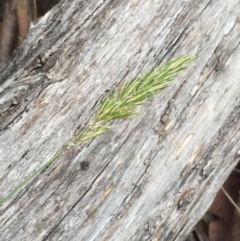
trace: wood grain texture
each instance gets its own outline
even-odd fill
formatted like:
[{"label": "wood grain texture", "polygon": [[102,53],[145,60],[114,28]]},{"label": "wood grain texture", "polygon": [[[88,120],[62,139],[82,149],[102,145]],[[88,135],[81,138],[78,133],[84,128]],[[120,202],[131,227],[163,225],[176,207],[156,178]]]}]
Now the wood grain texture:
[{"label": "wood grain texture", "polygon": [[[99,106],[103,97],[110,91],[116,88],[125,79],[130,80],[138,74],[145,73],[154,67],[170,59],[184,55],[198,55],[197,59],[166,89],[136,115],[127,120],[114,121],[112,131],[85,144],[73,147],[51,165],[48,169],[21,191],[10,201],[0,208],[0,240],[65,240],[121,240],[183,240],[210,205],[217,191],[239,160],[240,154],[240,90],[239,80],[240,60],[239,44],[240,38],[239,9],[239,0],[225,1],[194,0],[178,1],[153,1],[147,0],[129,1],[125,0],[105,1],[74,0],[61,2],[30,28],[29,32],[8,68],[0,74],[0,197],[4,196],[51,157],[89,122]],[[87,162],[90,168],[83,168]]]}]

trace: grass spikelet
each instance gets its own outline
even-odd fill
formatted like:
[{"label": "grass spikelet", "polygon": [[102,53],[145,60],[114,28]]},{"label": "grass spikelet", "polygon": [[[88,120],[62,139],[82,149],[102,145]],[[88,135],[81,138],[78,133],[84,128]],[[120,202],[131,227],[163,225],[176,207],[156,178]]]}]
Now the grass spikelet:
[{"label": "grass spikelet", "polygon": [[104,100],[100,108],[95,117],[95,121],[98,122],[98,121],[107,122],[117,118],[128,117],[136,113],[135,109],[137,105],[142,105],[147,99],[151,99],[157,92],[164,88],[168,86],[169,82],[182,70],[186,68],[188,63],[190,63],[196,57],[186,57],[188,56],[173,60],[172,60],[165,64],[164,66],[155,68],[155,69],[146,75],[134,78],[131,82],[128,83],[124,82],[121,87],[119,91],[114,92]]}]

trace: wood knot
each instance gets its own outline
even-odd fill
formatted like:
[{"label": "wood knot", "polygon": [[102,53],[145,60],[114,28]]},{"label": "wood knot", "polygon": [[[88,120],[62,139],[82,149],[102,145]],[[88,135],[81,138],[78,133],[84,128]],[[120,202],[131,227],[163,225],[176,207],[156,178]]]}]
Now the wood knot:
[{"label": "wood knot", "polygon": [[83,161],[79,164],[81,165],[81,169],[85,171],[87,171],[90,167],[90,162],[88,161]]}]

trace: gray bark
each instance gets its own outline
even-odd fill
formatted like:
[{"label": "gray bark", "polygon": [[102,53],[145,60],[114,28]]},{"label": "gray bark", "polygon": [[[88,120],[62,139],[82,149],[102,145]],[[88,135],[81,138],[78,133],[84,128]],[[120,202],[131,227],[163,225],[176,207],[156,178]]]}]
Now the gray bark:
[{"label": "gray bark", "polygon": [[[31,26],[28,34],[21,44],[13,60],[0,75],[0,198],[4,196],[50,158],[82,128],[87,125],[97,110],[103,97],[118,86],[125,79],[130,80],[137,75],[145,73],[161,63],[183,55],[198,55],[198,58],[152,101],[142,108],[139,114],[127,120],[121,120],[113,122],[111,131],[85,144],[80,144],[67,151],[37,178],[0,208],[0,240],[85,240],[125,240],[183,240],[210,205],[216,193],[239,160],[240,152],[240,87],[239,83],[240,55],[239,49],[240,33],[239,17],[240,13],[239,0],[225,1],[194,0],[176,1],[125,0],[105,1],[74,0],[62,2]],[[82,164],[86,160],[91,166],[86,170]]]}]

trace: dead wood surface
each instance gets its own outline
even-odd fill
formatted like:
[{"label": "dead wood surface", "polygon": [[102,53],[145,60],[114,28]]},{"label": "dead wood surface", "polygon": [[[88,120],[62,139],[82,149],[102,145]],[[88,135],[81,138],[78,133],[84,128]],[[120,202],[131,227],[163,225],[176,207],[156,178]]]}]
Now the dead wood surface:
[{"label": "dead wood surface", "polygon": [[[0,208],[0,240],[8,241],[29,240],[121,240],[183,240],[210,205],[217,191],[239,160],[240,152],[240,86],[239,82],[240,56],[239,48],[240,34],[239,14],[240,14],[239,0],[226,1],[192,0],[180,1],[120,0],[116,1],[75,0],[62,2],[31,26],[28,34],[21,44],[13,60],[0,75],[0,197],[4,196],[50,158],[82,128],[87,125],[96,111],[102,99],[111,90],[116,88],[125,79],[130,80],[138,74],[147,72],[154,67],[170,59],[184,55],[198,55],[197,59],[164,90],[137,115],[127,120],[114,121],[112,130],[90,142],[73,147],[56,161],[49,168]],[[81,162],[90,163],[89,169],[85,170]]]}]

